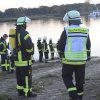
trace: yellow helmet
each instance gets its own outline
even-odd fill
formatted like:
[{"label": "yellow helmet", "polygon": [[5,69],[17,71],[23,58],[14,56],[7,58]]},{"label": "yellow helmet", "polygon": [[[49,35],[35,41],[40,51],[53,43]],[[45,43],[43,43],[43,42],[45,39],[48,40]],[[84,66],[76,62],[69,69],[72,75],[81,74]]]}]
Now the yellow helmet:
[{"label": "yellow helmet", "polygon": [[80,13],[79,12],[75,10],[70,10],[72,11],[67,12],[63,18],[63,22],[64,20],[65,22],[71,20],[80,20],[81,18]]},{"label": "yellow helmet", "polygon": [[16,26],[17,25],[23,25],[23,24],[31,22],[31,19],[25,16],[26,17],[19,17],[17,20]]}]

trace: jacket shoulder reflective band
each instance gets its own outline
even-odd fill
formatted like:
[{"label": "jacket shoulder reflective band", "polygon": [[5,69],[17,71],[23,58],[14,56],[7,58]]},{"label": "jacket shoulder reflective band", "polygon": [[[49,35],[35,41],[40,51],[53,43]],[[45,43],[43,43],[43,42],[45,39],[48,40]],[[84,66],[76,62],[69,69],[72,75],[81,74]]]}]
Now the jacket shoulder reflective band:
[{"label": "jacket shoulder reflective band", "polygon": [[86,46],[88,34],[88,29],[82,28],[70,28],[66,30],[67,40],[66,39],[65,53],[64,51],[65,57],[66,59],[72,61],[80,61],[81,60],[82,61],[87,60],[87,53]]},{"label": "jacket shoulder reflective band", "polygon": [[0,54],[6,54],[7,50],[7,48],[6,43],[2,42],[0,44],[1,45],[3,46],[3,50],[1,52],[0,50]]},{"label": "jacket shoulder reflective band", "polygon": [[85,28],[69,28],[68,31],[68,33],[82,33],[87,34],[89,30]]},{"label": "jacket shoulder reflective band", "polygon": [[[33,47],[29,49],[27,49],[25,50],[29,53],[33,52]],[[25,34],[24,40],[26,40],[30,37],[28,33],[26,36]]]}]

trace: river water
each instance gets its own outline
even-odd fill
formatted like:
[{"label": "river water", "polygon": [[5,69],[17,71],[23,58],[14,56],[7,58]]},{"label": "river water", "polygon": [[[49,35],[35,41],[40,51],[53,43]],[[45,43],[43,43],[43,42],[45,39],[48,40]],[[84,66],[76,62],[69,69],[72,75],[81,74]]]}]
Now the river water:
[{"label": "river water", "polygon": [[[54,43],[56,43],[60,37],[61,33],[62,33],[63,29],[64,26],[68,24],[66,22],[65,24],[62,20],[54,19],[41,19],[39,20],[32,20],[32,21],[29,25],[28,23],[27,31],[29,31],[31,37],[33,42],[34,42],[35,46],[35,51],[34,58],[37,59],[38,59],[38,54],[37,45],[36,45],[38,37],[44,38],[42,37],[46,36],[47,38],[47,43],[51,37]],[[100,56],[100,43],[99,45],[100,41],[100,19],[98,18],[90,18],[82,17],[82,20],[84,24],[83,26],[85,26],[89,28],[89,32],[91,41],[91,55],[94,56]],[[14,28],[15,27],[14,23],[15,24],[14,22],[2,22],[4,23],[0,23],[0,37],[5,33],[9,34],[9,30],[10,28]],[[55,56],[57,56],[56,53]]]}]

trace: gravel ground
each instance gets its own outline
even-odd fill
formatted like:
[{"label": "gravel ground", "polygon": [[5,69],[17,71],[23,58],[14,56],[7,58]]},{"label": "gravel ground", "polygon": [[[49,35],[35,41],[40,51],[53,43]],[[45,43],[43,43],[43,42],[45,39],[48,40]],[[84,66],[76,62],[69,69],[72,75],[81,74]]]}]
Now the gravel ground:
[{"label": "gravel ground", "polygon": [[[15,87],[16,85],[15,73],[13,74],[9,74],[6,72],[1,72],[0,70],[0,100],[69,100],[68,98],[68,94],[66,89],[63,83],[61,75],[61,63],[59,62],[53,62],[48,63],[34,63],[33,66],[33,76],[32,74],[33,82],[33,88],[34,92],[38,94],[38,96],[34,98],[28,98],[20,97],[17,95],[17,91]],[[83,100],[100,100],[100,67],[100,58],[92,58],[91,61],[87,62],[86,69],[86,82],[84,88],[85,86],[85,94]]]}]

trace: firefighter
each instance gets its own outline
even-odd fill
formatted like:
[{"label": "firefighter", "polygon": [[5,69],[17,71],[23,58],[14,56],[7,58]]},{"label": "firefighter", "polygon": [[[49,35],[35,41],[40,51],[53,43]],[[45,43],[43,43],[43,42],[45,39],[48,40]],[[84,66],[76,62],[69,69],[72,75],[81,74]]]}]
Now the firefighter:
[{"label": "firefighter", "polygon": [[6,71],[9,70],[9,64],[8,57],[7,46],[8,48],[6,41],[6,40],[8,37],[7,33],[6,35],[5,33],[0,39],[0,51],[1,59],[1,63],[2,71]]},{"label": "firefighter", "polygon": [[[82,25],[81,16],[80,18],[80,13],[78,11],[74,10],[67,12],[64,17],[63,20],[68,22],[69,24],[69,26],[65,26],[64,29],[64,30],[61,35],[60,39],[58,43],[58,48],[60,51],[62,55],[61,54],[62,58],[62,77],[65,85],[69,94],[70,100],[82,100],[83,94],[84,94],[83,85],[85,82],[85,65],[87,60],[90,60],[90,52],[91,44],[89,36],[89,30],[86,28],[80,26],[81,23]],[[75,82],[73,82],[73,73],[76,73],[74,74],[75,78]]]},{"label": "firefighter", "polygon": [[39,62],[42,62],[43,56],[43,49],[41,41],[41,40],[40,36],[37,41],[37,46],[39,53]]},{"label": "firefighter", "polygon": [[49,53],[47,41],[46,42],[47,38],[48,37],[43,37],[43,43],[42,41],[43,50],[45,58],[45,62],[47,62],[48,58],[48,53]]},{"label": "firefighter", "polygon": [[54,47],[52,41],[52,39],[49,40],[49,45],[51,56],[51,60],[54,60],[54,51],[55,53]]},{"label": "firefighter", "polygon": [[17,85],[18,95],[20,96],[31,97],[35,97],[38,96],[34,93],[33,95],[32,90],[32,69],[31,64],[32,66],[32,60],[31,58],[34,52],[33,48],[33,44],[29,34],[26,30],[27,24],[27,23],[31,21],[31,19],[29,19],[29,18],[25,16],[26,17],[20,17],[17,19],[16,26],[16,39],[15,39],[16,41],[15,46],[16,44],[15,49],[15,61],[16,73]]}]

